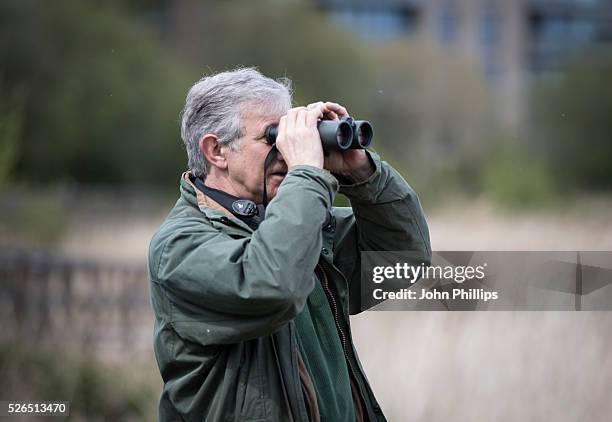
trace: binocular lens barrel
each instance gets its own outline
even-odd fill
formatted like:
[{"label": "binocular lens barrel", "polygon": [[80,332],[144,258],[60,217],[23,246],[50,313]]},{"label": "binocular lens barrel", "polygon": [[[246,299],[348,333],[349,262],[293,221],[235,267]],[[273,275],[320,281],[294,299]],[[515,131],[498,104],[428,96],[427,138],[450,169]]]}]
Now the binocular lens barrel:
[{"label": "binocular lens barrel", "polygon": [[322,143],[324,149],[334,150],[335,149],[345,150],[349,148],[353,141],[353,133],[351,125],[344,121],[323,120],[318,123],[318,129]]},{"label": "binocular lens barrel", "polygon": [[357,142],[359,146],[355,148],[360,148],[367,149],[370,145],[372,141],[373,135],[373,128],[371,124],[367,121],[354,121],[354,127],[355,133],[353,139],[353,143]]},{"label": "binocular lens barrel", "polygon": [[[367,149],[372,141],[373,133],[373,129],[370,123],[366,121],[356,121],[344,120],[323,120],[318,122],[318,129],[323,148],[325,150]],[[270,144],[275,143],[278,132],[278,124],[272,124],[267,128],[265,133],[266,141]]]}]

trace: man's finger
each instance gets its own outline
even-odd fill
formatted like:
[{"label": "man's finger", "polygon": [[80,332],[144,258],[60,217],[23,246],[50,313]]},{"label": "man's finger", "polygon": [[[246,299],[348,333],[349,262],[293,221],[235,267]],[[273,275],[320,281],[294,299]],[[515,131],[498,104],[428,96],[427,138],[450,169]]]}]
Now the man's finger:
[{"label": "man's finger", "polygon": [[296,126],[296,124],[300,123],[301,122],[302,124],[304,120],[298,120],[299,118],[300,111],[307,110],[305,107],[301,106],[302,107],[296,107],[289,110],[287,114],[288,120],[288,127],[292,128]]},{"label": "man's finger", "polygon": [[346,108],[339,104],[332,102],[327,102],[324,104],[327,110],[331,111],[336,113],[338,117],[343,117],[348,115],[348,112]]},{"label": "man's finger", "polygon": [[296,112],[294,109],[290,109],[285,116],[286,120],[285,125],[286,123],[286,129],[291,129],[295,126],[296,116]]},{"label": "man's finger", "polygon": [[320,106],[324,104],[324,102],[320,101],[313,103],[307,105],[307,108],[310,109]]},{"label": "man's finger", "polygon": [[277,139],[280,138],[284,138],[286,131],[286,126],[287,118],[286,116],[282,116],[279,121],[278,128]]},{"label": "man's finger", "polygon": [[307,117],[310,111],[306,108],[301,108],[303,109],[298,110],[296,121],[296,125],[299,126],[303,126],[307,124]]},{"label": "man's finger", "polygon": [[335,112],[331,111],[328,111],[324,112],[324,117],[325,117],[330,120],[338,120],[339,118],[337,114]]},{"label": "man's finger", "polygon": [[308,110],[306,117],[306,125],[308,126],[312,125],[316,125],[317,122],[319,118],[323,117],[323,115],[322,102],[318,107]]}]

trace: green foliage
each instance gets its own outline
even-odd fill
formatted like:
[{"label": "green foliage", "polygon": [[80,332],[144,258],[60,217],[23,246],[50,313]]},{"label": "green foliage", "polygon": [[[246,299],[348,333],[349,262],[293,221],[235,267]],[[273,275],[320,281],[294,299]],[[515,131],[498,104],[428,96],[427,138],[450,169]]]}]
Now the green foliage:
[{"label": "green foliage", "polygon": [[392,43],[387,43],[375,50],[375,62],[382,64],[376,67],[374,79],[371,83],[378,91],[369,101],[370,109],[368,113],[376,121],[377,141],[381,143],[390,160],[425,198],[443,195],[448,191],[457,190],[472,192],[478,188],[480,166],[487,142],[484,134],[490,118],[489,95],[473,63],[435,45],[400,40]]},{"label": "green foliage", "polygon": [[[107,9],[94,3],[63,0],[51,3],[31,0],[3,5],[5,20],[2,31],[16,41],[2,45],[6,81],[26,85],[30,94],[25,110],[25,124],[15,161],[15,176],[23,180],[43,182],[72,181],[79,183],[152,183],[173,186],[185,160],[179,139],[178,118],[186,90],[197,78],[195,70],[220,71],[240,65],[255,65],[268,76],[288,76],[294,81],[296,105],[326,99],[346,104],[353,115],[370,119],[375,126],[376,146],[391,155],[401,171],[419,188],[436,179],[436,175],[468,175],[467,184],[473,188],[478,171],[469,167],[479,152],[476,135],[487,118],[488,96],[472,63],[434,46],[404,41],[374,45],[362,40],[305,1],[280,2],[276,0],[219,2],[213,1],[187,9],[199,25],[178,22],[174,3],[155,9],[174,23],[168,28],[158,22],[157,31],[142,24],[143,16],[152,11],[141,2],[114,0]],[[168,50],[173,41],[182,56],[176,59]],[[188,39],[177,32],[187,29]],[[466,184],[466,180],[457,180],[456,185]],[[439,185],[450,186],[446,180]]]},{"label": "green foliage", "polygon": [[503,148],[492,154],[486,162],[483,173],[483,191],[499,204],[510,207],[516,207],[522,209],[545,205],[554,199],[554,186],[548,170],[545,164],[533,156],[526,155],[522,149],[517,149],[515,145],[513,148]]},{"label": "green foliage", "polygon": [[11,173],[14,167],[17,155],[17,148],[23,125],[24,114],[25,94],[23,89],[16,88],[8,92],[0,84],[0,192],[4,189],[9,182]]},{"label": "green foliage", "polygon": [[334,100],[351,106],[351,113],[360,114],[366,110],[367,99],[373,89],[367,83],[371,75],[371,69],[377,64],[372,62],[370,54],[349,31],[334,24],[321,12],[316,11],[309,2],[301,1],[283,2],[278,0],[242,1],[229,2],[209,1],[202,9],[203,24],[200,28],[200,37],[203,41],[196,60],[199,67],[216,71],[225,70],[239,65],[256,66],[266,75],[290,77],[294,83],[296,105],[322,100]]},{"label": "green foliage", "polygon": [[[531,144],[518,143],[511,155],[492,147],[500,132],[491,98],[475,63],[441,46],[403,39],[377,43],[365,40],[332,21],[325,13],[306,0],[210,1],[199,3],[131,0],[91,1],[2,0],[0,4],[0,186],[12,180],[48,184],[56,183],[153,185],[175,189],[177,178],[186,161],[179,134],[179,115],[187,89],[204,73],[253,65],[272,77],[287,76],[294,81],[296,105],[321,100],[332,100],[345,104],[353,115],[371,120],[375,128],[375,144],[425,198],[457,191],[469,194],[488,192],[497,197],[528,201],[530,196],[550,189],[605,190],[612,189],[612,118],[612,85],[609,80],[612,61],[598,56],[581,58],[558,80],[535,91]],[[538,154],[538,161],[530,161],[517,179],[512,160]]]},{"label": "green foliage", "polygon": [[536,126],[539,130],[535,142],[550,163],[554,177],[566,193],[572,191],[612,191],[612,94],[612,55],[594,54],[582,57],[569,64],[566,72],[558,80],[548,81],[538,92],[535,99]]},{"label": "green foliage", "polygon": [[99,363],[76,357],[61,349],[38,346],[34,348],[12,342],[0,343],[0,372],[3,381],[0,387],[0,395],[7,400],[50,401],[70,401],[70,419],[75,420],[104,421],[133,420],[155,420],[158,395],[153,383],[147,380],[148,376],[140,373],[138,368],[132,366],[127,373],[123,367],[104,367]]},{"label": "green foliage", "polygon": [[48,183],[55,181],[68,180],[80,183],[174,183],[184,162],[180,145],[177,117],[191,79],[184,65],[177,66],[167,52],[160,47],[152,32],[130,21],[114,9],[106,9],[88,2],[65,0],[51,2],[31,0],[18,3],[1,3],[2,39],[11,41],[2,44],[1,72],[6,86],[23,85],[29,94],[25,108],[25,123],[20,138],[15,170],[17,178]]}]

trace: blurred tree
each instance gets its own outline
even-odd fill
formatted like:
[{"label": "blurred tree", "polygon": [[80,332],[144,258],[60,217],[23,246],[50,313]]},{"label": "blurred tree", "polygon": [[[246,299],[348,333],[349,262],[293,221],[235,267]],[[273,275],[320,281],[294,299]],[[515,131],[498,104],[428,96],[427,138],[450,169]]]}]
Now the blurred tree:
[{"label": "blurred tree", "polygon": [[256,1],[234,1],[230,2],[208,1],[199,9],[202,16],[200,28],[201,51],[196,60],[199,67],[215,71],[224,70],[238,65],[257,66],[264,74],[274,76],[286,76],[293,79],[296,105],[321,100],[334,100],[351,106],[351,114],[362,114],[368,110],[367,103],[372,68],[376,66],[369,51],[346,29],[333,24],[326,15],[313,9],[312,5],[302,1],[283,2],[276,0]]},{"label": "blurred tree", "polygon": [[19,86],[9,89],[0,85],[0,192],[7,186],[14,167],[18,151],[17,148],[23,126],[24,112],[24,107],[26,96],[26,91]]},{"label": "blurred tree", "polygon": [[[346,32],[336,28],[311,8],[300,2],[284,3],[272,0],[259,5],[252,2],[208,2],[197,5],[205,24],[196,26],[194,44],[202,46],[201,61],[192,64],[174,54],[158,40],[165,39],[163,24],[155,30],[143,22],[153,13],[141,1],[108,1],[101,4],[91,1],[61,0],[52,3],[39,0],[14,1],[2,0],[0,4],[0,73],[3,86],[23,86],[30,93],[24,106],[23,129],[11,148],[15,179],[45,183],[68,181],[82,184],[119,183],[175,185],[177,173],[185,164],[184,150],[180,147],[178,116],[188,87],[197,79],[198,69],[221,70],[241,65],[257,65],[265,74],[290,76],[295,82],[297,104],[328,98],[354,106],[352,113],[365,115],[367,91],[354,88],[366,86],[368,64],[357,44]],[[171,3],[158,2],[162,8],[159,14],[171,13]],[[172,19],[162,19],[158,22],[166,24]],[[135,17],[140,13],[145,17],[139,21]]]},{"label": "blurred tree", "polygon": [[482,174],[482,187],[484,192],[498,204],[511,208],[519,208],[523,210],[529,207],[533,208],[551,204],[555,204],[555,190],[550,170],[541,156],[532,153],[529,143],[526,139],[517,139],[509,135],[500,134],[498,137],[491,139],[488,157],[484,162]]},{"label": "blurred tree", "polygon": [[381,65],[376,67],[373,84],[377,89],[369,101],[372,115],[381,123],[379,133],[385,141],[385,148],[390,151],[395,164],[406,172],[425,195],[445,193],[458,190],[472,192],[479,189],[480,175],[484,158],[489,150],[487,137],[491,129],[491,111],[489,95],[474,63],[439,46],[427,43],[399,41],[387,43],[376,50],[375,61]]},{"label": "blurred tree", "polygon": [[[294,81],[296,105],[319,100],[334,100],[345,104],[353,115],[371,120],[376,130],[375,146],[426,195],[462,190],[471,193],[501,188],[506,177],[494,177],[496,184],[485,180],[498,172],[488,162],[498,152],[499,133],[491,100],[476,64],[439,46],[404,40],[378,43],[359,38],[305,0],[219,1],[107,0],[103,2],[68,0],[49,2],[38,0],[0,0],[0,85],[3,95],[0,101],[0,183],[9,179],[45,183],[71,181],[81,184],[154,184],[173,188],[186,161],[179,134],[179,115],[187,89],[201,74],[247,65],[257,65],[263,73],[274,77],[287,76]],[[543,89],[534,109],[541,141],[561,183],[579,189],[601,189],[611,187],[610,138],[611,85],[606,79],[611,69],[610,60],[579,62],[558,82]],[[542,175],[546,167],[524,173]],[[519,142],[516,147],[529,149],[534,146]],[[529,156],[520,150],[511,156]],[[510,169],[507,159],[500,168]]]},{"label": "blurred tree", "polygon": [[66,0],[51,2],[31,0],[27,1],[4,1],[0,3],[0,40],[0,73],[2,86],[23,86],[29,94],[24,109],[24,122],[15,159],[15,175],[17,179],[47,183],[66,180],[82,183],[138,183],[142,184],[175,183],[178,170],[184,167],[184,157],[179,145],[178,114],[186,91],[193,76],[184,64],[178,65],[171,55],[158,44],[150,30],[123,17],[120,9],[99,7],[89,2]]},{"label": "blurred tree", "polygon": [[549,81],[537,91],[534,102],[536,144],[540,146],[550,163],[560,190],[566,194],[571,191],[612,191],[612,113],[612,56],[598,53],[578,58],[569,64],[565,73],[556,80]]}]

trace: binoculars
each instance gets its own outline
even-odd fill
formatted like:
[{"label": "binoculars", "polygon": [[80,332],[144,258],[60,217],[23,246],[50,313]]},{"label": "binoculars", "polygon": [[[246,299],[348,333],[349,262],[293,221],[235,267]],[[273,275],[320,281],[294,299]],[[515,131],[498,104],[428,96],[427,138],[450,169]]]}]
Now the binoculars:
[{"label": "binoculars", "polygon": [[[324,151],[336,150],[359,149],[365,149],[369,147],[372,141],[373,133],[373,127],[368,121],[362,120],[355,120],[348,115],[339,120],[323,120],[319,121],[317,126]],[[278,124],[273,124],[268,127],[265,133],[266,141],[270,144],[275,144],[278,133]]]}]

